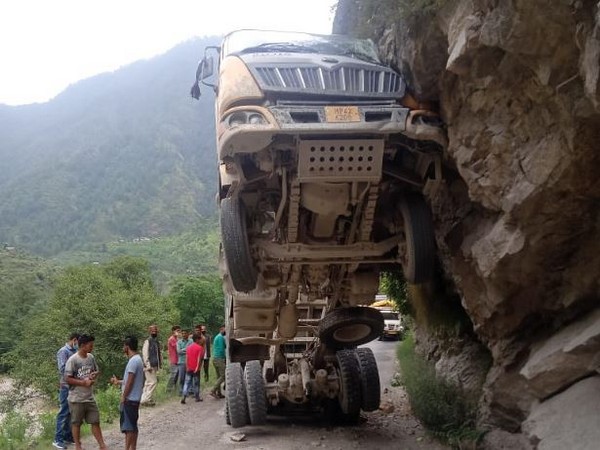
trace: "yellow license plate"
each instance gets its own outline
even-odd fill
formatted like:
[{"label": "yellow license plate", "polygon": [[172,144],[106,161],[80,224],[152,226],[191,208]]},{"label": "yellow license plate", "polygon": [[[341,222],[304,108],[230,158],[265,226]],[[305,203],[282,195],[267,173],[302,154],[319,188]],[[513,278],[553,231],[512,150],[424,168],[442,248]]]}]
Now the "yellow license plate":
[{"label": "yellow license plate", "polygon": [[358,107],[354,106],[325,106],[325,114],[326,122],[338,123],[345,122],[360,122],[361,120],[359,111]]}]

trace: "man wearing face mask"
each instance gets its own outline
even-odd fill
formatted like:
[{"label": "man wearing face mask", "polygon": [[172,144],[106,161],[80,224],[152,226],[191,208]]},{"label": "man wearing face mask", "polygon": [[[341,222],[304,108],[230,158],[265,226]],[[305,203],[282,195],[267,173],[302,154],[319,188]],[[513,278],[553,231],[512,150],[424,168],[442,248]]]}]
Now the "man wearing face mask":
[{"label": "man wearing face mask", "polygon": [[154,391],[158,382],[157,374],[162,365],[161,347],[158,338],[158,328],[155,324],[148,327],[150,336],[144,341],[142,352],[142,356],[144,367],[145,381],[142,398],[141,399],[141,405],[146,406],[154,406],[155,402],[153,398]]},{"label": "man wearing face mask", "polygon": [[56,428],[55,437],[52,445],[56,448],[61,449],[65,449],[67,445],[74,442],[71,427],[71,418],[67,399],[69,391],[69,386],[64,377],[65,366],[67,361],[77,350],[77,342],[79,337],[79,333],[71,333],[68,340],[65,345],[58,350],[56,357],[59,374],[59,409],[56,420]]}]

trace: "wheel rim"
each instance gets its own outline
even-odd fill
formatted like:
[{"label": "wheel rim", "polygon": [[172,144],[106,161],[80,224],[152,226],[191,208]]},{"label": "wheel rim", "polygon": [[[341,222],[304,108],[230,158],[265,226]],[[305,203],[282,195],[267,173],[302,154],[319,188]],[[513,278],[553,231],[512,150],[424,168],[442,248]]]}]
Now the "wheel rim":
[{"label": "wheel rim", "polygon": [[372,329],[370,326],[363,324],[355,324],[342,327],[334,331],[333,336],[336,341],[343,343],[352,343],[361,340],[365,338],[370,334]]},{"label": "wheel rim", "polygon": [[324,344],[334,349],[343,348],[352,348],[370,341],[377,338],[383,331],[384,323],[383,317],[380,312],[372,308],[358,307],[339,308],[334,310],[325,316],[321,321],[319,325],[319,337]]}]

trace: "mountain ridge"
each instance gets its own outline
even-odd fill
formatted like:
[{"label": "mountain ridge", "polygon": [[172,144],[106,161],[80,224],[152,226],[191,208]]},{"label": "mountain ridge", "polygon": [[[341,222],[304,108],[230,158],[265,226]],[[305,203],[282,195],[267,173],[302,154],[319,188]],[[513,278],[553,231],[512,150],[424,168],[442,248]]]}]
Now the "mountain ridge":
[{"label": "mountain ridge", "polygon": [[188,94],[203,46],[216,44],[217,38],[204,38],[184,42],[164,54],[77,82],[46,103],[17,106],[0,105],[0,197],[0,241],[19,246],[40,255],[51,256],[63,251],[81,249],[92,244],[123,238],[176,234],[192,227],[197,219],[214,215],[214,193],[216,189],[216,155],[214,149],[214,124],[213,103],[210,95],[203,96],[198,104]]}]

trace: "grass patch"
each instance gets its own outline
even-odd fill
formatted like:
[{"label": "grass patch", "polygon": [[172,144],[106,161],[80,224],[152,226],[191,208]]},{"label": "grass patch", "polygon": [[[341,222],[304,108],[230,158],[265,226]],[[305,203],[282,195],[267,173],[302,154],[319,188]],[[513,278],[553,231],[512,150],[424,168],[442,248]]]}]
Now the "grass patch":
[{"label": "grass patch", "polygon": [[27,436],[28,420],[26,415],[13,411],[9,411],[4,417],[0,425],[0,448],[5,449],[14,449],[23,448],[27,442]]},{"label": "grass patch", "polygon": [[107,389],[97,392],[95,398],[100,412],[100,416],[102,423],[111,424],[115,422],[119,417],[120,388],[109,386]]},{"label": "grass patch", "polygon": [[399,345],[397,355],[400,363],[401,381],[407,391],[413,413],[423,423],[425,427],[441,440],[455,447],[461,447],[469,442],[475,444],[484,434],[475,427],[476,417],[476,403],[475,399],[470,398],[458,387],[437,376],[433,364],[415,352],[414,334],[408,333],[406,339]]},{"label": "grass patch", "polygon": [[38,418],[41,428],[41,432],[38,438],[40,442],[41,441],[46,442],[51,442],[54,438],[56,430],[56,414],[53,412],[47,412],[39,415]]}]

